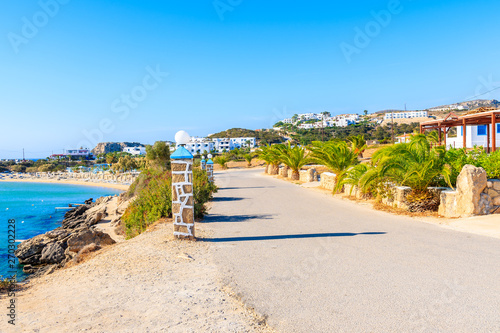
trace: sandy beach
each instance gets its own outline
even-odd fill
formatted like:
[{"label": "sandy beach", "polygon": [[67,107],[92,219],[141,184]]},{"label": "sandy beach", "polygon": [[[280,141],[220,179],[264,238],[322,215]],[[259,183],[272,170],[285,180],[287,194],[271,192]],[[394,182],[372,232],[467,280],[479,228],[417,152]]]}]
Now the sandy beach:
[{"label": "sandy beach", "polygon": [[124,191],[127,191],[130,185],[118,184],[109,183],[103,182],[89,182],[74,180],[68,180],[46,179],[35,179],[25,178],[21,179],[17,178],[6,178],[0,179],[0,183],[3,182],[22,182],[43,183],[64,184],[75,185],[79,185],[97,187],[104,187],[116,189]]}]

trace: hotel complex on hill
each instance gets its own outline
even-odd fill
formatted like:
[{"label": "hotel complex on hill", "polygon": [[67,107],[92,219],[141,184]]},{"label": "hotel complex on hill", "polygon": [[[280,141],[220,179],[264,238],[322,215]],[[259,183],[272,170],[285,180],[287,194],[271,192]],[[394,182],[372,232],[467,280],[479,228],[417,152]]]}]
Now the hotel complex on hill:
[{"label": "hotel complex on hill", "polygon": [[[200,154],[213,152],[213,151],[221,153],[225,151],[229,151],[238,148],[254,148],[256,145],[256,138],[254,137],[223,138],[207,138],[191,137],[191,141],[184,147],[193,154]],[[177,145],[175,149],[177,149]]]}]

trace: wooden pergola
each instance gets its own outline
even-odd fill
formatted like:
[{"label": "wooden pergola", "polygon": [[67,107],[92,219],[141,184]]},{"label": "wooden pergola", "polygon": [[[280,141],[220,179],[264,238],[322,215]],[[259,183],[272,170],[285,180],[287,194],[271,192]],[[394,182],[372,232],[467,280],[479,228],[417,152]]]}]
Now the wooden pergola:
[{"label": "wooden pergola", "polygon": [[444,144],[446,147],[446,137],[450,128],[455,127],[463,127],[463,148],[466,148],[466,126],[491,125],[492,130],[490,130],[490,126],[487,126],[487,151],[489,152],[490,142],[492,152],[496,151],[496,124],[500,122],[500,110],[494,110],[485,112],[471,113],[460,117],[451,112],[446,118],[430,121],[420,123],[420,133],[423,133],[428,130],[437,130],[439,135],[439,140],[441,145],[444,132]]}]

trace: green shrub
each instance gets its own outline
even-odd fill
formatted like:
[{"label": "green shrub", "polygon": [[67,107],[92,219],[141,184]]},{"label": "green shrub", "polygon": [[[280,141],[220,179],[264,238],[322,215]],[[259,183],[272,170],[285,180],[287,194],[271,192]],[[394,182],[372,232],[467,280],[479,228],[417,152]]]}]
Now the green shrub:
[{"label": "green shrub", "polygon": [[167,217],[171,216],[172,208],[171,175],[169,171],[164,173],[149,171],[144,171],[129,190],[128,196],[131,192],[136,195],[136,199],[131,203],[125,212],[122,217],[127,238],[132,238],[145,231],[148,226],[163,217]]},{"label": "green shrub", "polygon": [[209,201],[213,198],[213,193],[217,193],[217,187],[215,184],[208,181],[208,176],[206,172],[199,169],[194,169],[193,174],[194,182],[193,180],[194,199],[195,205],[194,203],[195,218],[202,218],[206,214],[206,210],[205,203]]},{"label": "green shrub", "polygon": [[[132,238],[145,231],[147,227],[161,218],[172,216],[172,178],[170,172],[164,172],[148,170],[142,173],[130,187],[125,197],[130,198],[136,195],[136,198],[129,206],[122,217],[127,238]],[[194,181],[193,179],[194,212],[196,218],[202,218],[206,212],[205,203],[212,199],[213,193],[217,191],[217,187],[212,183],[209,182],[206,172],[198,169],[194,169],[193,173]]]},{"label": "green shrub", "polygon": [[485,154],[479,157],[478,160],[478,164],[482,167],[484,168],[488,175],[488,178],[494,178],[499,179],[500,177],[500,150],[498,150],[493,153],[489,154]]}]

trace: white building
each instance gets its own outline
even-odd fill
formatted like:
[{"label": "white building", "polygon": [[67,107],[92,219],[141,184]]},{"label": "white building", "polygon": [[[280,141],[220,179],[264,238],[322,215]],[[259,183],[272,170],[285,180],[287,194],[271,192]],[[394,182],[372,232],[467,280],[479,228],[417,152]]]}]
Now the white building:
[{"label": "white building", "polygon": [[319,113],[308,113],[304,114],[300,114],[298,115],[298,119],[302,121],[311,120],[322,120],[323,118],[323,114]]},{"label": "white building", "polygon": [[468,109],[466,106],[460,105],[450,105],[450,106],[438,108],[433,108],[428,110],[431,111],[449,111],[458,110],[460,111]]},{"label": "white building", "polygon": [[[256,137],[223,138],[211,138],[213,139],[205,138],[191,137],[191,141],[187,144],[185,146],[186,149],[193,154],[207,154],[214,150],[218,152],[230,151],[236,148],[248,148],[246,147],[254,148],[256,145]],[[176,145],[176,149],[179,147]]]},{"label": "white building", "polygon": [[236,148],[254,148],[256,145],[256,137],[239,137],[237,138],[213,138],[212,140],[214,144],[214,149],[219,152],[228,151],[232,150]]},{"label": "white building", "polygon": [[301,124],[297,127],[300,129],[312,129],[314,128],[314,124],[310,123],[305,123]]},{"label": "white building", "polygon": [[[195,137],[191,137],[191,141],[187,144],[185,146],[186,149],[194,155],[199,154],[207,154],[211,152],[214,148],[214,142],[208,139],[204,138]],[[178,145],[176,145],[176,150],[178,147]]]},{"label": "white building", "polygon": [[293,122],[292,118],[285,118],[287,119],[283,119],[282,122],[285,124],[293,124]]},{"label": "white building", "polygon": [[123,152],[125,152],[134,155],[145,155],[146,153],[146,148],[144,147],[125,147],[124,149],[123,147]]},{"label": "white building", "polygon": [[[466,148],[472,148],[477,145],[478,146],[488,147],[488,135],[487,137],[488,125],[490,129],[490,137],[492,132],[492,124],[487,125],[482,125],[466,126]],[[463,126],[456,127],[456,137],[450,137],[447,134],[446,141],[446,146],[456,148],[463,148],[463,128]],[[496,147],[500,147],[500,123],[496,123]],[[492,140],[491,136],[489,140]]]},{"label": "white building", "polygon": [[75,149],[73,150],[67,150],[65,154],[66,156],[77,157],[87,157],[92,155],[91,150],[89,149]]},{"label": "white building", "polygon": [[406,111],[404,112],[395,112],[393,113],[389,112],[385,114],[384,118],[385,120],[392,119],[393,116],[395,120],[396,119],[404,119],[415,118],[428,117],[428,111]]}]

